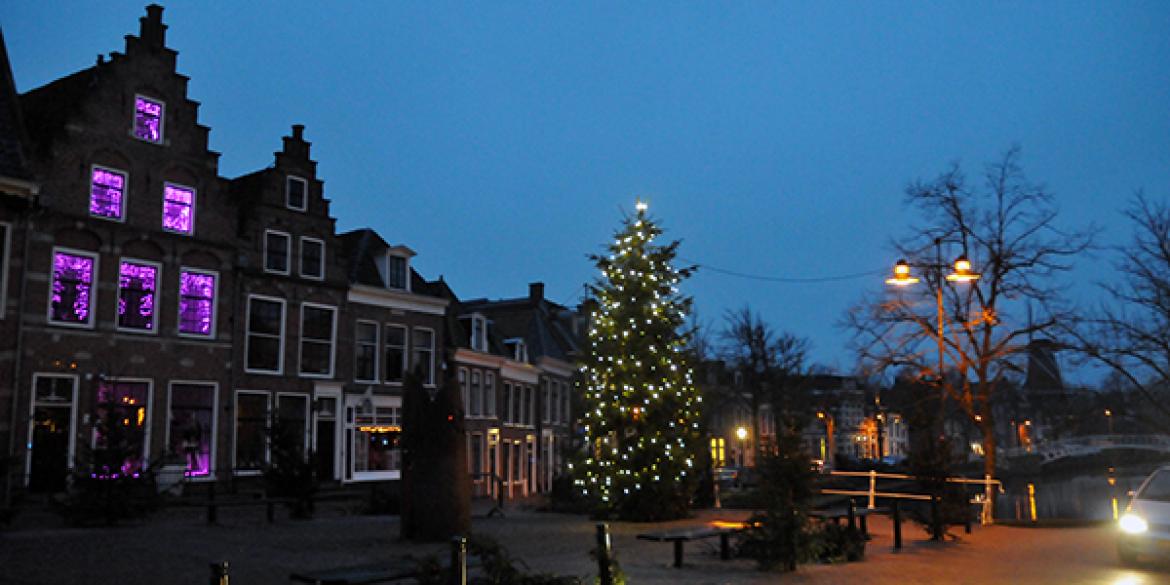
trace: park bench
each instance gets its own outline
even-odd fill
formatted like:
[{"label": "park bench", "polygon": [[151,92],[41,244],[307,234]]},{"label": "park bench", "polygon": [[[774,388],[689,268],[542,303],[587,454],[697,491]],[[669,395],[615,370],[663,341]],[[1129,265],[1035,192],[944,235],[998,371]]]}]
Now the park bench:
[{"label": "park bench", "polygon": [[698,527],[659,531],[639,534],[635,537],[640,540],[659,542],[669,542],[673,543],[674,560],[673,565],[676,569],[682,567],[684,546],[685,542],[703,540],[708,538],[719,537],[720,541],[720,557],[724,560],[730,559],[730,535],[740,532],[743,528],[702,526]]}]

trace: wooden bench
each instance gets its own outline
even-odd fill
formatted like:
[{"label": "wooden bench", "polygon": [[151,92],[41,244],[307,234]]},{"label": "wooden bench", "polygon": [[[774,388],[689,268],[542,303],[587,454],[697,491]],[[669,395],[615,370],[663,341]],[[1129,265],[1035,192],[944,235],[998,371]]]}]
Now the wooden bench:
[{"label": "wooden bench", "polygon": [[659,542],[673,542],[674,558],[673,566],[679,569],[683,564],[683,557],[684,543],[718,536],[720,540],[720,557],[724,560],[730,559],[730,535],[740,532],[743,528],[732,528],[704,526],[700,527],[669,530],[639,534],[635,537],[640,540]]}]

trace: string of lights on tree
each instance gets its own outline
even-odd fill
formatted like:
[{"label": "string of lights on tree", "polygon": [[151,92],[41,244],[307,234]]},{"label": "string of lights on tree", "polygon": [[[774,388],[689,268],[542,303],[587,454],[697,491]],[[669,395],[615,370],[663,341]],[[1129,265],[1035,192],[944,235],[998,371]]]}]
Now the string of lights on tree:
[{"label": "string of lights on tree", "polygon": [[587,456],[573,468],[577,488],[604,510],[616,511],[622,516],[664,517],[683,513],[699,473],[696,466],[701,398],[694,385],[684,351],[688,340],[682,332],[692,300],[679,292],[678,285],[693,269],[672,267],[679,241],[659,246],[653,241],[664,232],[647,215],[647,205],[639,200],[634,216],[626,218],[606,254],[592,257],[601,273],[589,288],[594,302],[586,352],[581,369],[585,403],[583,423],[589,447]]}]

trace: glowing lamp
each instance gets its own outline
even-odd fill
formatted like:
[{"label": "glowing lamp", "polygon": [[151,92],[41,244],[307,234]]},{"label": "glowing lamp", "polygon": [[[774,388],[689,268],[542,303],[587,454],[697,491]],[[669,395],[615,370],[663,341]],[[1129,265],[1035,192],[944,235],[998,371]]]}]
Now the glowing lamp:
[{"label": "glowing lamp", "polygon": [[742,441],[746,440],[748,433],[747,429],[741,426],[736,429],[736,435],[738,439]]},{"label": "glowing lamp", "polygon": [[905,259],[901,259],[895,264],[894,271],[894,276],[886,281],[887,284],[899,286],[905,286],[917,283],[920,281],[917,277],[913,277],[910,272],[910,265]]},{"label": "glowing lamp", "polygon": [[965,256],[961,256],[954,262],[954,272],[946,276],[946,280],[954,282],[970,282],[978,279],[981,275],[972,271],[972,267],[970,262]]},{"label": "glowing lamp", "polygon": [[648,205],[645,201],[638,200],[635,205],[636,210],[640,212],[644,212],[648,210]]}]

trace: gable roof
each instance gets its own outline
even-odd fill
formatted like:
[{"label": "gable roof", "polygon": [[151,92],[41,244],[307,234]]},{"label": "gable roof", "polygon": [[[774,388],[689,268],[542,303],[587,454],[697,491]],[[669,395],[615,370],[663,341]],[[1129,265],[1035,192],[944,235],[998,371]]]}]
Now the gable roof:
[{"label": "gable roof", "polygon": [[22,118],[18,96],[16,91],[2,29],[0,31],[0,177],[4,177],[27,181],[33,178],[27,163],[27,151],[28,141]]}]

